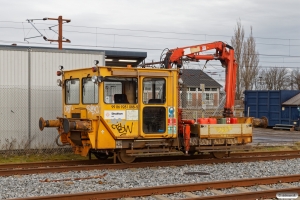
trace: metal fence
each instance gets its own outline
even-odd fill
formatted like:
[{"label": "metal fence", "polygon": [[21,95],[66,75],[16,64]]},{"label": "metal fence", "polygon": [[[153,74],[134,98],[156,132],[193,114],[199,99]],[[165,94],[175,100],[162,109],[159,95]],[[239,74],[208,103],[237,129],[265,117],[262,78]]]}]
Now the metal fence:
[{"label": "metal fence", "polygon": [[61,113],[61,108],[60,104],[61,98],[59,88],[55,87],[42,88],[34,87],[29,90],[23,86],[6,86],[5,88],[1,85],[0,94],[1,103],[0,107],[1,113],[1,118],[0,122],[1,126],[1,134],[0,147],[2,150],[25,149],[36,149],[55,148],[54,139],[57,134],[54,130],[46,130],[46,132],[40,132],[38,126],[38,120],[41,116],[54,118]]},{"label": "metal fence", "polygon": [[206,118],[212,116],[222,116],[222,113],[225,101],[221,101],[225,99],[220,95],[218,89],[216,92],[212,93],[207,93],[198,89],[197,88],[195,92],[189,90],[191,89],[187,86],[183,86],[181,89],[179,100],[183,113],[183,118],[186,119],[191,119]]},{"label": "metal fence", "polygon": [[[180,91],[179,96],[179,104],[182,109],[183,113],[183,118],[187,119],[191,119],[206,118],[216,116],[222,116],[223,114],[226,98],[226,93],[221,91],[222,87],[221,85],[201,70],[189,69],[183,71],[183,75],[181,76],[183,80]],[[239,117],[243,116],[243,101],[236,101],[234,109],[234,115]]]},{"label": "metal fence", "polygon": [[45,48],[15,47],[0,46],[0,137],[0,150],[5,153],[12,152],[19,154],[25,152],[40,152],[41,150],[52,151],[65,150],[65,148],[59,147],[55,142],[57,135],[56,129],[45,129],[41,132],[38,126],[39,117],[46,119],[56,119],[56,117],[62,115],[61,88],[56,85],[56,73],[58,66],[63,65],[65,69],[73,69],[93,66],[93,60],[99,60],[100,64],[104,65],[104,51],[68,50],[60,50]]}]

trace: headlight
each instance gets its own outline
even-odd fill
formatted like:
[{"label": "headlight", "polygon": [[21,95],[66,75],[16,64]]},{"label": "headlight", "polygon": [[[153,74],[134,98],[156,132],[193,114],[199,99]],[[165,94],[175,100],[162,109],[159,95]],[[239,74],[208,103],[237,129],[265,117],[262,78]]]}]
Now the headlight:
[{"label": "headlight", "polygon": [[58,86],[62,86],[62,82],[61,79],[57,79],[57,84]]},{"label": "headlight", "polygon": [[183,84],[183,81],[180,77],[178,80],[179,84]]},{"label": "headlight", "polygon": [[92,76],[92,78],[91,78],[93,83],[97,83],[98,81],[98,77],[96,76]]}]

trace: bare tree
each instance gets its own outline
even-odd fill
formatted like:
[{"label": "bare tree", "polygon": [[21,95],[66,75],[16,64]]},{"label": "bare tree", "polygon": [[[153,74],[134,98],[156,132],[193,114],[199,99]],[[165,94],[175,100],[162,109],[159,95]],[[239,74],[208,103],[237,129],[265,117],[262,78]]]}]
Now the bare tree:
[{"label": "bare tree", "polygon": [[256,50],[256,44],[255,40],[253,36],[252,27],[251,28],[251,32],[247,40],[245,42],[244,35],[244,29],[241,24],[240,19],[237,23],[237,27],[234,31],[234,35],[231,40],[232,47],[234,48],[236,61],[238,65],[236,81],[236,99],[241,99],[244,90],[249,90],[254,89],[256,80],[259,70],[259,54]]},{"label": "bare tree", "polygon": [[[297,69],[293,70],[291,74],[291,89],[295,89],[300,90],[300,71],[297,67]],[[294,88],[293,86],[295,85],[296,87]]]},{"label": "bare tree", "polygon": [[282,67],[275,67],[271,68],[262,70],[260,75],[262,78],[262,83],[264,87],[264,89],[269,90],[281,90],[288,89],[290,85],[290,79],[289,72],[286,68]]},{"label": "bare tree", "polygon": [[247,40],[247,41],[244,42],[243,48],[242,61],[242,65],[240,69],[241,75],[241,80],[240,80],[242,88],[245,90],[250,90],[254,89],[257,75],[258,75],[259,69],[259,65],[258,67],[259,61],[258,53],[256,50],[256,45],[255,40],[252,33],[252,27],[250,27],[251,31],[250,35]]},{"label": "bare tree", "polygon": [[242,66],[242,52],[244,41],[244,29],[241,24],[241,20],[237,21],[237,26],[235,30],[234,31],[234,35],[231,40],[231,44],[235,51],[235,56],[236,62],[238,66],[237,68],[236,87],[236,99],[241,99],[242,93],[240,78],[241,77],[240,66]]}]

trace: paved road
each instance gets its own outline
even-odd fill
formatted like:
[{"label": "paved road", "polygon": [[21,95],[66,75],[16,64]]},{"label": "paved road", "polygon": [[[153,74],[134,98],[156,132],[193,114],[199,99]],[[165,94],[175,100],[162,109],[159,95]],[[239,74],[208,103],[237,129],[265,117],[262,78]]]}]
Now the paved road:
[{"label": "paved road", "polygon": [[270,128],[265,129],[263,128],[254,128],[253,131],[253,144],[267,144],[265,143],[274,144],[272,143],[281,144],[292,144],[296,142],[300,142],[300,131],[296,131],[278,130],[274,130]]}]

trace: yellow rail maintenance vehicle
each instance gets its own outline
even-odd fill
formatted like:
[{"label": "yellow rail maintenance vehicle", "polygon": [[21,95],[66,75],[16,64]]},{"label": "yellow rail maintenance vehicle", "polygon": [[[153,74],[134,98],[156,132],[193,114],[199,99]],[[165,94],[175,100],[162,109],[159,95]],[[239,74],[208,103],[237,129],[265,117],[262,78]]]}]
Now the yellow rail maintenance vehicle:
[{"label": "yellow rail maintenance vehicle", "polygon": [[[70,70],[58,70],[57,75],[63,77],[57,81],[62,90],[62,101],[63,111],[61,116],[53,120],[45,120],[41,117],[39,121],[40,131],[47,127],[57,127],[61,142],[72,146],[74,153],[86,156],[92,153],[99,159],[105,159],[113,156],[116,163],[116,157],[122,163],[132,163],[137,156],[177,154],[181,152],[188,154],[192,154],[196,152],[209,152],[218,158],[235,149],[243,149],[245,145],[252,142],[252,118],[233,116],[233,106],[235,89],[236,67],[233,48],[221,42],[216,42],[200,45],[173,49],[168,51],[159,68],[141,67],[130,67],[98,66],[96,61],[95,67]],[[181,69],[183,59],[189,59],[193,61],[219,59],[226,69],[226,103],[224,109],[223,116],[208,118],[208,121],[202,120],[184,119],[182,114],[185,110],[179,107],[181,83],[180,79]],[[216,48],[216,54],[203,56],[197,53]],[[214,122],[223,118],[235,122],[230,124]]]}]

